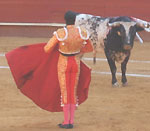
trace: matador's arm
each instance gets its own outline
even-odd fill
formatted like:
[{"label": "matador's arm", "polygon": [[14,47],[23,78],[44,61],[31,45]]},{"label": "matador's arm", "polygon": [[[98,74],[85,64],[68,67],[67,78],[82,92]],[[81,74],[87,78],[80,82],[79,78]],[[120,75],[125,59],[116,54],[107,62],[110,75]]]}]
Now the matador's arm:
[{"label": "matador's arm", "polygon": [[58,42],[59,42],[55,35],[48,41],[48,42],[44,47],[44,51],[47,53],[51,52]]}]

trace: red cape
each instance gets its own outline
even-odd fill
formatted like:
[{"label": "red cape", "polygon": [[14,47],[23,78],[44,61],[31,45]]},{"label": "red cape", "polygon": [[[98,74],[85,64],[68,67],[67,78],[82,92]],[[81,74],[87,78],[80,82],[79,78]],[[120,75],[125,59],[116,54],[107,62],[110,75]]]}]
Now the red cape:
[{"label": "red cape", "polygon": [[[58,63],[59,52],[55,49],[57,49],[57,47],[50,53],[45,53],[43,47],[44,47],[46,43],[39,43],[41,44],[36,44],[25,46],[20,47],[11,51],[6,54],[6,58],[10,67],[13,76],[17,86],[23,94],[30,98],[33,102],[43,109],[53,112],[57,112],[62,111],[62,107],[60,105],[60,89],[57,74],[57,61]],[[83,103],[87,98],[88,96],[88,91],[91,78],[91,69],[89,69],[81,60],[81,66],[80,64],[81,69],[77,91],[77,94],[79,98],[79,104]]]}]

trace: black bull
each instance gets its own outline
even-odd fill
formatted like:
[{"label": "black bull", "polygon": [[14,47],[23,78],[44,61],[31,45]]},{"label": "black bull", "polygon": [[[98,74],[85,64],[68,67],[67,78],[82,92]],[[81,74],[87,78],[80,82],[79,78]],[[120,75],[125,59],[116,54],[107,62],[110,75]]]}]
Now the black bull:
[{"label": "black bull", "polygon": [[131,53],[131,49],[133,48],[134,41],[136,34],[136,32],[144,30],[145,28],[149,28],[149,23],[138,19],[125,16],[113,17],[108,17],[104,18],[99,16],[95,16],[87,14],[81,14],[70,11],[68,11],[65,15],[66,24],[75,24],[76,26],[80,26],[86,28],[89,32],[91,41],[92,41],[94,48],[94,56],[96,59],[96,53],[99,47],[100,48],[104,48],[105,53],[112,75],[112,85],[114,86],[118,86],[118,83],[116,77],[116,73],[117,69],[115,63],[116,62],[117,62],[121,63],[122,79],[122,84],[123,86],[127,85],[126,70],[127,64]]}]

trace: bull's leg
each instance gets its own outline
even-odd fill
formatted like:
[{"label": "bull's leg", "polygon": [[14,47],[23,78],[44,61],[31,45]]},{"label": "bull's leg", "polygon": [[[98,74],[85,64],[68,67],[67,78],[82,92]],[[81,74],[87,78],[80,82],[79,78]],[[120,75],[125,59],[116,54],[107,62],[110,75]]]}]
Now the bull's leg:
[{"label": "bull's leg", "polygon": [[110,68],[112,76],[112,85],[115,86],[119,86],[118,81],[117,83],[116,73],[117,69],[115,63],[115,61],[111,58],[111,54],[107,51],[105,51],[105,54]]},{"label": "bull's leg", "polygon": [[127,85],[126,70],[126,67],[130,56],[130,52],[127,57],[125,59],[121,64],[122,78],[122,85],[125,86]]},{"label": "bull's leg", "polygon": [[112,85],[114,86],[118,86],[117,78],[116,77],[116,73],[117,69],[114,61],[110,59],[108,59],[108,63],[111,71],[112,77]]},{"label": "bull's leg", "polygon": [[96,55],[97,51],[96,47],[96,43],[93,43],[94,48],[93,53],[93,63],[96,64]]},{"label": "bull's leg", "polygon": [[93,53],[93,63],[96,64],[96,50],[94,50]]}]

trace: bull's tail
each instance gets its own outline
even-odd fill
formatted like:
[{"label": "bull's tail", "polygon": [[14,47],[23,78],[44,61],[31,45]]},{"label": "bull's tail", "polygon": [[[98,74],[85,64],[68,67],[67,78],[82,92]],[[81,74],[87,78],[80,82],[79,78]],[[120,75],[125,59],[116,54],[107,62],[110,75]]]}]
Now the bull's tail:
[{"label": "bull's tail", "polygon": [[67,25],[74,25],[75,23],[76,16],[80,13],[73,12],[71,11],[67,11],[64,16],[64,18],[66,22]]}]

